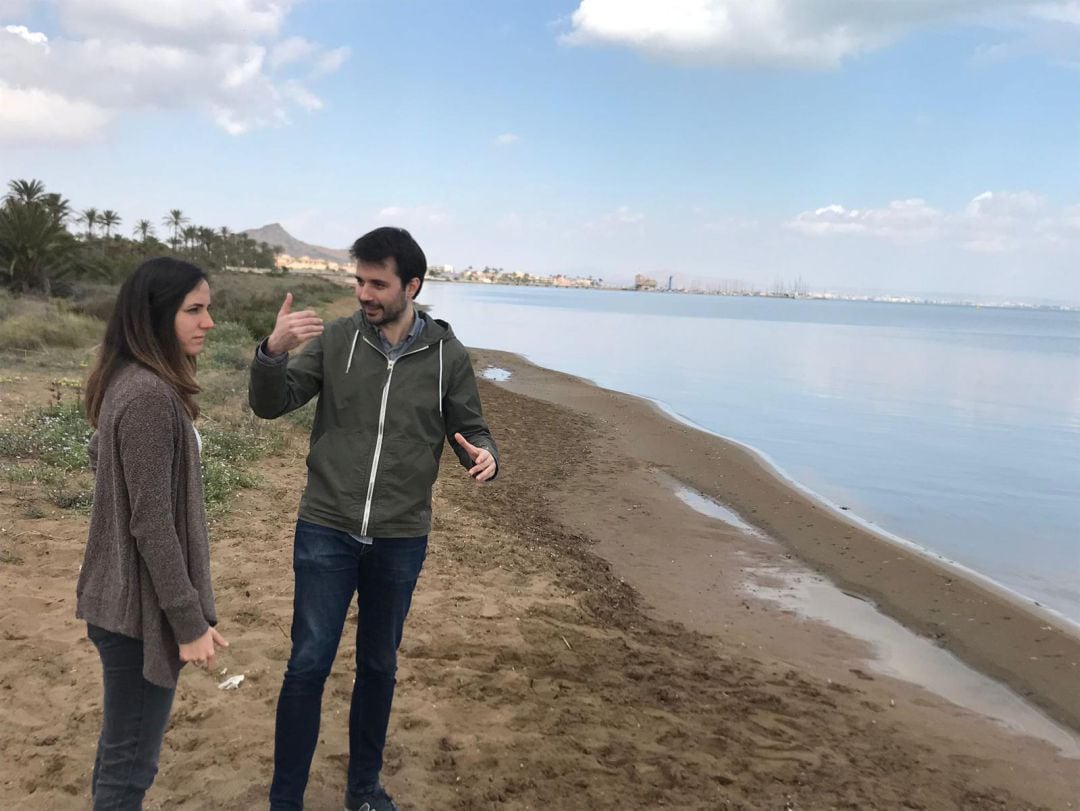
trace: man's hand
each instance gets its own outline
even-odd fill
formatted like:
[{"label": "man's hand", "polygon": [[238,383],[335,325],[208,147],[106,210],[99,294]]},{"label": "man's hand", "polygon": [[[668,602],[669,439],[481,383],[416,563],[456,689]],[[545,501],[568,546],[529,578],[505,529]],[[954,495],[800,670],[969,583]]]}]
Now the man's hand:
[{"label": "man's hand", "polygon": [[216,647],[228,648],[229,644],[214,628],[210,627],[201,637],[189,643],[179,645],[179,655],[182,662],[192,662],[199,667],[203,667],[211,671],[215,666]]},{"label": "man's hand", "polygon": [[291,293],[287,293],[284,301],[277,315],[276,323],[273,331],[267,340],[266,349],[270,355],[280,355],[290,351],[306,341],[321,334],[323,330],[323,321],[313,310],[306,310],[293,313],[291,309],[293,298]]},{"label": "man's hand", "polygon": [[455,433],[454,437],[456,442],[464,449],[474,464],[468,471],[469,475],[477,481],[482,482],[489,480],[495,475],[497,468],[496,460],[489,451],[470,444],[460,433]]}]

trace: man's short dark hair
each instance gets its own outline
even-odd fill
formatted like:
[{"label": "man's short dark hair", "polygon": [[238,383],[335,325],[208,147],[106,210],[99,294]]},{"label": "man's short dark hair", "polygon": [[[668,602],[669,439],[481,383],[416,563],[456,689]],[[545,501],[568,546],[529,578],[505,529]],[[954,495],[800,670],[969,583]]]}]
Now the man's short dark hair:
[{"label": "man's short dark hair", "polygon": [[416,290],[418,295],[426,274],[427,264],[425,255],[420,247],[407,230],[396,227],[380,227],[369,232],[355,241],[350,250],[350,254],[354,260],[367,264],[384,264],[389,257],[394,259],[397,273],[404,288],[412,278],[420,279],[420,287]]}]

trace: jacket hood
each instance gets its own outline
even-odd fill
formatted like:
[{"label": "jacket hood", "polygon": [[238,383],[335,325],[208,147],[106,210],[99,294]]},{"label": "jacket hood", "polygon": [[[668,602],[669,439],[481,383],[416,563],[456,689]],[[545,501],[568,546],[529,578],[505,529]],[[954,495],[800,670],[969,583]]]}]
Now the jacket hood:
[{"label": "jacket hood", "polygon": [[[425,321],[425,328],[418,337],[415,345],[419,347],[450,340],[455,337],[451,327],[446,321],[434,318],[417,306],[415,310],[417,316]],[[362,309],[358,308],[349,318],[351,326],[375,341],[379,340],[377,328],[367,322]]]}]

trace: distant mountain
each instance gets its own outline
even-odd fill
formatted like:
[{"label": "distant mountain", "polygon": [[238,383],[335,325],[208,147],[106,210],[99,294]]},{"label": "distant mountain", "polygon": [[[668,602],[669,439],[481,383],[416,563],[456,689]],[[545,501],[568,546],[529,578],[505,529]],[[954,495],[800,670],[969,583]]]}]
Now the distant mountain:
[{"label": "distant mountain", "polygon": [[265,242],[270,245],[280,247],[287,255],[298,258],[306,256],[314,259],[325,260],[347,265],[352,263],[347,250],[333,249],[306,243],[293,237],[278,223],[273,223],[260,228],[246,230],[241,232],[258,242]]}]

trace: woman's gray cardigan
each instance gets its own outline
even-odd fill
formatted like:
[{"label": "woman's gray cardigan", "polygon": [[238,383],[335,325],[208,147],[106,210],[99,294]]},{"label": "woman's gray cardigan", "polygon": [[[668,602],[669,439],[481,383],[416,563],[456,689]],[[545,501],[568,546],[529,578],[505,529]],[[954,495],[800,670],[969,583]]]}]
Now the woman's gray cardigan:
[{"label": "woman's gray cardigan", "polygon": [[90,452],[95,475],[94,501],[85,556],[77,586],[77,616],[104,629],[144,641],[143,678],[167,689],[175,686],[181,666],[177,642],[188,643],[199,638],[217,621],[210,577],[208,536],[202,489],[200,458],[194,429],[177,394],[165,381],[143,366],[132,363],[118,369],[107,386]]}]

